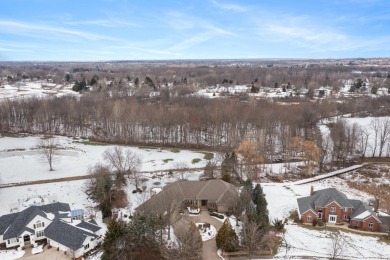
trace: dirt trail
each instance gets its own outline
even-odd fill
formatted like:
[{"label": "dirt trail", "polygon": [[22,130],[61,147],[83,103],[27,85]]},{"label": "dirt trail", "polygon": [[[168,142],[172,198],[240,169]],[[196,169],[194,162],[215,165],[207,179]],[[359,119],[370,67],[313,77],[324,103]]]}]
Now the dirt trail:
[{"label": "dirt trail", "polygon": [[[15,187],[20,186],[24,186],[40,184],[53,183],[70,181],[74,181],[88,179],[91,177],[88,175],[83,175],[81,176],[75,176],[69,177],[57,178],[41,180],[22,182],[12,183],[0,184],[0,189],[3,188]],[[205,170],[203,169],[205,168],[201,167],[200,168],[180,169],[168,169],[164,170],[163,172],[170,172],[168,171],[177,172],[188,171],[192,171]],[[157,171],[153,171],[141,172],[142,173],[157,173],[162,172],[161,170],[155,170]]]}]

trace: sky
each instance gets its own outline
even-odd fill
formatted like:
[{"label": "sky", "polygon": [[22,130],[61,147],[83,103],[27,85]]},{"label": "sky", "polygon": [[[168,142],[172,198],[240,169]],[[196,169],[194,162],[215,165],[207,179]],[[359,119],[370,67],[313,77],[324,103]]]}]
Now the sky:
[{"label": "sky", "polygon": [[0,0],[0,61],[79,61],[208,59],[303,58],[327,58],[390,57],[390,0],[218,0],[132,0]]}]

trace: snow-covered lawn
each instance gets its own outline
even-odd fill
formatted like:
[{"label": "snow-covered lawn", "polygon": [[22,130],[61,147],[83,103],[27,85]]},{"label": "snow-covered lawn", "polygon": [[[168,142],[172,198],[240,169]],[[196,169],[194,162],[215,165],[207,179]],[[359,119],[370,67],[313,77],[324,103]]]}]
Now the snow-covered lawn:
[{"label": "snow-covered lawn", "polygon": [[25,251],[24,250],[20,251],[14,250],[0,250],[0,260],[9,260],[21,258],[25,253]]},{"label": "snow-covered lawn", "polygon": [[[312,230],[295,225],[286,225],[285,227],[286,231],[284,235],[284,241],[280,247],[276,256],[281,257],[305,256],[330,257],[332,253],[332,234],[335,232],[323,230]],[[342,231],[340,232],[343,242],[343,246],[339,257],[343,258],[352,259],[390,259],[390,245],[380,241],[378,237],[364,236]]]},{"label": "snow-covered lawn", "polygon": [[[106,149],[115,146],[107,145],[87,145],[82,143],[84,140],[75,139],[58,136],[56,138],[60,144],[63,150],[57,152],[53,164],[54,171],[49,171],[49,167],[47,162],[41,159],[40,153],[34,149],[40,136],[31,136],[18,138],[10,137],[4,137],[0,138],[0,185],[3,184],[21,182],[87,175],[89,167],[93,166],[95,163],[102,162],[102,154]],[[178,164],[191,168],[200,167],[204,167],[208,161],[204,159],[205,155],[204,153],[185,150],[177,150],[154,148],[149,148],[129,147],[123,146],[124,149],[129,149],[142,157],[143,163],[140,170],[145,172],[150,171],[162,171],[174,168]],[[201,159],[196,163],[192,163],[195,158]]]},{"label": "snow-covered lawn", "polygon": [[[332,187],[336,188],[347,195],[351,199],[359,199],[366,202],[372,197],[363,192],[349,188],[345,181],[337,177],[319,181],[308,184],[297,185],[273,183],[267,183],[261,184],[267,200],[270,220],[287,218],[292,210],[297,209],[297,198],[309,195],[311,184],[317,190]],[[331,240],[330,236],[330,232],[319,230],[312,230],[294,225],[285,225],[286,231],[283,242],[279,249],[277,256],[282,258],[289,257],[317,256],[318,257],[329,257]],[[365,259],[369,258],[378,259],[388,259],[390,256],[390,245],[380,241],[375,237],[365,236],[349,233],[341,232],[346,241],[345,248],[342,255],[349,259]],[[286,242],[289,247],[286,254]]]}]

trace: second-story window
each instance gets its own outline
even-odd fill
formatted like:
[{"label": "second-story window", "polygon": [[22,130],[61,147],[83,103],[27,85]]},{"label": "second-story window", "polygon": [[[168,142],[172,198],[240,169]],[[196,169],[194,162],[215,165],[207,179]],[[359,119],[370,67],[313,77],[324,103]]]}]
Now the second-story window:
[{"label": "second-story window", "polygon": [[336,212],[336,207],[334,206],[331,207],[331,212]]}]

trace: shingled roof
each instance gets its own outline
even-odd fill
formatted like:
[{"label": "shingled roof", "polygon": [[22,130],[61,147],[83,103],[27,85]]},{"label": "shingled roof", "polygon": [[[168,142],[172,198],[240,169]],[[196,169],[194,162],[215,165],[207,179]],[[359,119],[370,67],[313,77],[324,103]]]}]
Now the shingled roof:
[{"label": "shingled roof", "polygon": [[76,225],[77,227],[81,228],[86,229],[93,232],[94,233],[100,230],[102,228],[100,227],[96,224],[94,224],[90,222],[81,221],[80,223]]},{"label": "shingled roof", "polygon": [[209,180],[207,181],[177,181],[167,185],[162,189],[162,191],[153,196],[148,200],[136,208],[135,210],[148,211],[153,210],[160,211],[164,211],[164,201],[167,199],[171,200],[174,199],[177,203],[181,203],[183,201],[187,199],[208,200],[224,205],[228,203],[233,196],[238,196],[238,193],[236,189],[233,185],[223,181],[224,180]]},{"label": "shingled roof", "polygon": [[59,211],[63,211],[70,210],[69,205],[65,203],[61,203],[57,202],[58,203],[53,203],[45,205],[40,206],[36,205],[33,205],[27,208],[20,212],[1,216],[0,219],[0,234],[4,234],[2,239],[6,239],[18,237],[26,230],[32,231],[25,227],[37,216],[41,216],[45,218],[47,217],[47,213],[51,213],[57,216]]},{"label": "shingled roof", "polygon": [[306,212],[310,210],[316,214],[317,214],[316,207],[323,208],[330,204],[330,203],[335,202],[341,207],[346,208],[353,208],[350,215],[351,219],[362,220],[370,216],[375,217],[380,223],[379,219],[370,207],[365,203],[359,200],[348,199],[345,194],[333,188],[328,188],[326,189],[316,191],[310,196],[299,198],[297,199],[298,205],[299,214],[301,215]]},{"label": "shingled roof", "polygon": [[51,223],[45,230],[45,236],[55,241],[60,244],[72,249],[75,250],[79,249],[83,244],[88,235],[96,239],[98,236],[92,233],[87,231],[68,224],[60,220],[57,219]]}]

